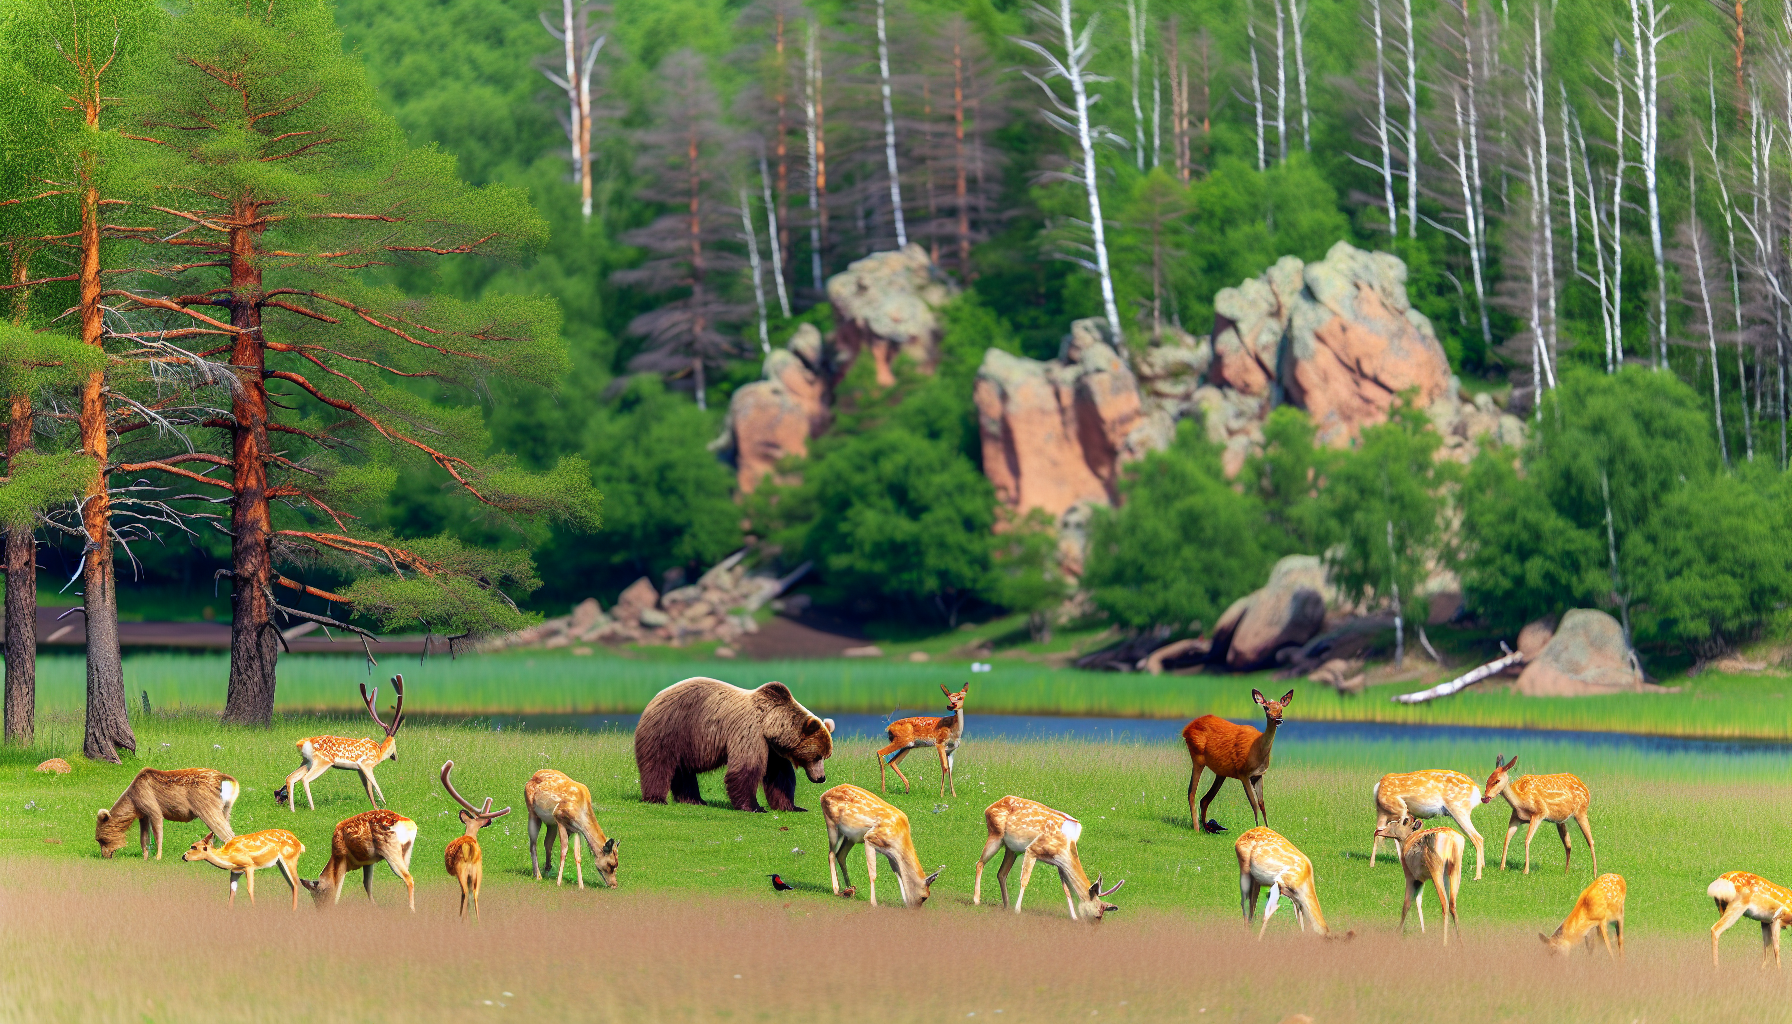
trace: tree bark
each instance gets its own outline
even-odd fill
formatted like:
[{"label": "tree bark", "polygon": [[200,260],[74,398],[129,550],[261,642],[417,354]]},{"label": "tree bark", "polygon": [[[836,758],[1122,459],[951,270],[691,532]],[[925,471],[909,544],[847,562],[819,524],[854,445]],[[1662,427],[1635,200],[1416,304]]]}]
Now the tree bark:
[{"label": "tree bark", "polygon": [[[29,746],[34,740],[36,628],[35,580],[36,572],[36,545],[34,531],[28,525],[6,531],[4,737],[10,743]],[[6,454],[10,473],[14,458],[31,447],[34,413],[31,395],[25,391],[11,395]],[[29,262],[15,254],[13,283],[20,286],[29,279]],[[14,291],[15,323],[22,323],[27,305],[26,289],[19,288]]]},{"label": "tree bark", "polygon": [[954,98],[954,153],[957,244],[960,276],[967,283],[972,279],[970,271],[970,251],[971,245],[968,200],[968,172],[965,147],[965,110],[964,63],[962,30],[956,28],[953,40]]},{"label": "tree bark", "polygon": [[877,0],[876,19],[879,64],[885,135],[885,150],[895,234],[898,248],[906,247],[907,240],[896,145],[896,133],[893,113],[891,81],[888,56],[885,8],[885,0]]},{"label": "tree bark", "polygon": [[231,669],[223,721],[234,724],[266,726],[271,722],[276,686],[276,667],[280,640],[272,616],[271,516],[266,465],[268,408],[264,379],[265,351],[260,334],[262,277],[256,258],[258,254],[258,206],[251,204],[237,210],[236,225],[231,231],[231,277],[232,325],[239,329],[230,356],[242,384],[233,400],[233,483],[235,494],[232,521],[232,630]]}]

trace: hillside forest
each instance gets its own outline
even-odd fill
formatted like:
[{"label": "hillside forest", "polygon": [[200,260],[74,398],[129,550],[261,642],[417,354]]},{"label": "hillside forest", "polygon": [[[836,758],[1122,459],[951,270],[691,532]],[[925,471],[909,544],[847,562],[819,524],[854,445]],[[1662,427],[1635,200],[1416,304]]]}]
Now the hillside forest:
[{"label": "hillside forest", "polygon": [[[0,12],[0,241],[8,260],[0,370],[7,393],[7,730],[29,681],[27,609],[39,590],[80,593],[88,632],[88,756],[131,746],[113,621],[131,594],[227,594],[234,639],[227,720],[267,722],[284,624],[306,620],[347,631],[418,630],[472,642],[594,594],[607,605],[637,577],[673,586],[744,546],[764,568],[815,567],[805,586],[819,605],[933,629],[997,613],[1075,614],[1130,631],[1198,631],[1287,553],[1322,554],[1347,599],[1422,617],[1427,581],[1455,574],[1470,618],[1505,629],[1572,606],[1608,609],[1640,647],[1708,659],[1784,628],[1792,581],[1786,390],[1792,302],[1792,4],[1449,0],[751,0],[179,0],[58,0]],[[1007,515],[984,474],[971,386],[986,349],[1051,359],[1074,319],[1101,317],[1128,352],[1214,329],[1214,296],[1288,255],[1315,261],[1339,240],[1398,256],[1465,392],[1487,392],[1529,428],[1522,448],[1490,448],[1465,467],[1443,460],[1423,411],[1406,406],[1341,449],[1319,445],[1298,408],[1276,409],[1260,452],[1232,479],[1197,422],[1127,470],[1119,507],[1096,514],[1081,578],[1058,568],[1049,523]],[[881,385],[855,368],[838,387],[835,422],[784,480],[745,497],[711,448],[732,395],[802,323],[831,329],[826,280],[863,256],[913,243],[963,288],[944,311],[938,368]]]}]

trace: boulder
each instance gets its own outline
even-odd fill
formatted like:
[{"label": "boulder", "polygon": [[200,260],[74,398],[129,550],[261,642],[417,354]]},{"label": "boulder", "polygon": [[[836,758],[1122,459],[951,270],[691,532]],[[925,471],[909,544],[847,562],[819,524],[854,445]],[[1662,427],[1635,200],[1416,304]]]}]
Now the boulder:
[{"label": "boulder", "polygon": [[1523,655],[1527,663],[1536,661],[1541,653],[1554,636],[1556,625],[1555,616],[1549,616],[1524,625],[1517,636],[1516,650]]},{"label": "boulder", "polygon": [[659,602],[659,593],[650,580],[644,575],[620,593],[613,608],[613,616],[622,622],[639,621],[641,611],[656,608]]},{"label": "boulder", "polygon": [[1213,354],[1210,380],[1246,395],[1270,398],[1280,375],[1281,349],[1293,310],[1302,288],[1302,260],[1286,255],[1258,278],[1242,282],[1238,287],[1222,289],[1214,299],[1215,318],[1212,339]]},{"label": "boulder", "polygon": [[765,360],[761,379],[739,388],[732,397],[722,437],[711,447],[733,451],[739,490],[750,494],[784,457],[807,455],[807,440],[825,430],[830,419],[821,337],[812,324],[800,325],[787,349],[774,350]]},{"label": "boulder", "polygon": [[1516,691],[1527,696],[1566,697],[1642,691],[1646,689],[1639,663],[1625,639],[1621,625],[1610,615],[1594,609],[1574,609],[1565,614],[1555,631],[1534,660],[1528,662],[1517,680]]},{"label": "boulder", "polygon": [[1253,669],[1274,663],[1276,652],[1283,647],[1303,645],[1317,635],[1324,624],[1326,607],[1326,575],[1323,562],[1315,556],[1291,555],[1277,562],[1265,587],[1253,594],[1232,632],[1226,655],[1226,665],[1235,670]]},{"label": "boulder", "polygon": [[1259,592],[1253,592],[1232,602],[1216,621],[1211,636],[1210,659],[1217,662],[1225,659],[1229,652],[1230,644],[1238,626],[1253,601]]},{"label": "boulder", "polygon": [[897,353],[909,356],[920,367],[930,372],[938,360],[937,344],[940,328],[935,310],[957,294],[957,288],[933,262],[921,246],[912,243],[900,250],[876,253],[854,262],[827,282],[827,295],[834,309],[836,328],[833,340],[842,373],[864,349],[870,349],[875,360],[877,383],[887,386],[896,382],[891,366]]}]

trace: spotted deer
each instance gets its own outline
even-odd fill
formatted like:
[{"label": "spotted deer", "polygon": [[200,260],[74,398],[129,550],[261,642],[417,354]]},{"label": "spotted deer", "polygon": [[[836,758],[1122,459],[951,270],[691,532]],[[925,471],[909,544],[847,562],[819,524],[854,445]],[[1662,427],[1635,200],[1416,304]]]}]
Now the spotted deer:
[{"label": "spotted deer", "polygon": [[1792,924],[1792,892],[1755,874],[1737,871],[1725,873],[1708,886],[1707,893],[1714,901],[1721,916],[1711,929],[1713,967],[1719,966],[1718,945],[1720,936],[1744,916],[1761,923],[1763,948],[1762,967],[1766,967],[1766,959],[1770,949],[1776,969],[1781,966],[1780,935],[1781,928]]},{"label": "spotted deer", "polygon": [[1255,827],[1242,834],[1234,845],[1240,872],[1241,907],[1247,926],[1253,919],[1259,894],[1266,887],[1270,892],[1259,937],[1260,942],[1282,895],[1293,903],[1297,921],[1304,932],[1309,922],[1320,936],[1331,936],[1318,900],[1312,862],[1301,851],[1285,838],[1267,827]]},{"label": "spotted deer", "polygon": [[213,846],[214,834],[209,833],[190,847],[182,856],[183,861],[209,863],[230,873],[230,905],[234,906],[239,879],[247,876],[247,888],[251,905],[255,902],[254,876],[256,870],[277,867],[288,883],[292,893],[292,909],[297,910],[299,889],[298,862],[306,848],[292,832],[278,829],[270,829],[232,838],[220,846]]},{"label": "spotted deer", "polygon": [[955,781],[953,777],[954,753],[962,741],[965,726],[964,705],[969,685],[967,681],[960,691],[952,692],[943,684],[939,687],[947,697],[950,715],[937,718],[929,716],[906,718],[891,723],[887,728],[888,744],[877,752],[880,770],[880,792],[885,792],[885,768],[895,771],[903,781],[905,793],[909,791],[909,780],[899,767],[902,760],[916,747],[935,747],[942,771],[940,797],[944,798],[950,780],[952,796],[956,797]]},{"label": "spotted deer", "polygon": [[137,822],[143,859],[149,859],[149,837],[154,832],[156,860],[162,859],[163,821],[190,822],[199,818],[213,835],[230,839],[234,834],[229,818],[241,788],[234,778],[216,770],[205,768],[166,770],[143,768],[110,808],[97,810],[95,838],[103,858],[109,859],[125,846],[130,823]]},{"label": "spotted deer", "polygon": [[287,777],[286,784],[274,792],[277,803],[284,802],[296,812],[296,783],[303,784],[309,808],[315,810],[310,783],[332,768],[358,771],[371,803],[376,809],[385,801],[374,775],[375,768],[386,759],[397,760],[395,734],[403,723],[404,693],[402,675],[395,675],[391,681],[397,697],[390,724],[381,720],[376,708],[377,685],[370,696],[364,683],[360,687],[362,699],[374,721],[384,730],[385,737],[377,742],[369,738],[354,739],[330,735],[311,736],[295,741],[303,764]]},{"label": "spotted deer", "polygon": [[1421,932],[1425,931],[1422,900],[1418,899],[1427,880],[1431,881],[1440,901],[1444,934],[1443,942],[1447,947],[1450,920],[1455,919],[1460,934],[1460,922],[1457,912],[1457,901],[1465,848],[1464,838],[1458,833],[1445,827],[1423,828],[1419,820],[1410,816],[1403,816],[1396,821],[1386,823],[1378,828],[1376,836],[1395,839],[1400,849],[1400,859],[1405,877],[1405,897],[1401,918],[1401,929],[1403,933],[1409,911],[1418,900],[1418,915]]},{"label": "spotted deer", "polygon": [[349,872],[357,868],[362,869],[364,889],[372,902],[371,884],[374,867],[383,861],[407,886],[410,909],[415,912],[415,884],[409,868],[418,831],[417,823],[390,810],[377,809],[361,813],[339,823],[333,831],[331,857],[317,880],[300,879],[300,884],[310,891],[318,908],[339,902],[342,887]]},{"label": "spotted deer", "polygon": [[582,861],[578,840],[581,836],[594,853],[594,865],[608,887],[618,888],[619,841],[606,835],[594,816],[589,788],[554,769],[540,769],[525,784],[525,803],[529,813],[529,844],[534,877],[539,881],[543,878],[537,856],[537,842],[543,823],[553,822],[556,830],[547,837],[546,856],[551,867],[553,860],[553,845],[557,836],[562,848],[556,885],[563,884],[565,863],[568,847],[572,850],[578,887],[583,890]]},{"label": "spotted deer", "polygon": [[909,819],[903,812],[867,790],[848,784],[840,784],[823,793],[820,802],[828,837],[830,878],[834,895],[842,895],[841,879],[845,878],[848,887],[843,894],[850,898],[854,894],[845,858],[855,843],[865,844],[871,906],[877,906],[876,882],[877,872],[876,858],[880,855],[888,860],[896,874],[900,895],[906,908],[920,908],[929,897],[931,884],[939,877],[940,869],[923,877],[919,858],[912,841]]},{"label": "spotted deer", "polygon": [[981,880],[986,863],[1000,850],[1005,860],[996,872],[1004,909],[1009,905],[1005,881],[1017,857],[1022,860],[1021,876],[1013,907],[1015,914],[1020,913],[1024,893],[1036,864],[1042,862],[1058,870],[1072,920],[1100,921],[1106,912],[1119,910],[1104,898],[1124,886],[1124,879],[1104,889],[1101,875],[1091,884],[1080,861],[1078,846],[1084,826],[1076,819],[1036,801],[1008,795],[990,805],[985,812],[988,837],[975,871],[973,905],[980,904]]},{"label": "spotted deer", "polygon": [[1496,755],[1496,767],[1488,778],[1482,802],[1487,803],[1497,796],[1504,796],[1511,807],[1511,815],[1502,854],[1500,868],[1505,869],[1510,844],[1521,823],[1528,823],[1525,844],[1525,873],[1529,874],[1531,842],[1539,826],[1545,821],[1555,824],[1565,850],[1564,872],[1568,872],[1572,854],[1571,842],[1567,829],[1567,820],[1575,820],[1587,843],[1595,875],[1598,876],[1597,854],[1588,819],[1590,792],[1579,778],[1571,774],[1534,775],[1511,778],[1510,774],[1518,760],[1517,756],[1502,765],[1502,755]]},{"label": "spotted deer", "polygon": [[[1256,824],[1260,813],[1263,825],[1267,825],[1267,812],[1263,797],[1262,778],[1269,768],[1273,743],[1284,714],[1294,695],[1292,689],[1278,701],[1268,701],[1259,690],[1252,689],[1253,701],[1265,710],[1266,728],[1260,731],[1252,727],[1236,724],[1214,715],[1205,715],[1189,723],[1182,733],[1193,763],[1188,799],[1194,829],[1210,832],[1224,831],[1216,825],[1211,827],[1206,816],[1209,807],[1226,779],[1238,779],[1242,784]],[[1216,775],[1213,785],[1201,799],[1197,812],[1196,793],[1205,768]]]},{"label": "spotted deer", "polygon": [[1471,818],[1472,811],[1483,802],[1481,791],[1466,775],[1450,770],[1423,770],[1414,772],[1386,774],[1378,781],[1372,791],[1377,816],[1376,837],[1372,844],[1371,868],[1375,862],[1383,827],[1405,815],[1422,820],[1448,815],[1475,845],[1477,861],[1475,879],[1481,879],[1484,859],[1484,839],[1474,827]]},{"label": "spotted deer", "polygon": [[462,807],[458,817],[466,830],[464,835],[453,839],[444,851],[444,863],[448,874],[456,879],[461,889],[460,916],[464,919],[470,898],[476,921],[479,917],[478,895],[482,879],[482,852],[477,839],[478,832],[512,810],[508,806],[497,812],[491,810],[492,798],[487,797],[482,808],[476,808],[461,796],[451,783],[450,775],[454,762],[448,759],[441,769],[441,781],[448,794]]},{"label": "spotted deer", "polygon": [[[1609,873],[1599,876],[1585,888],[1562,925],[1551,935],[1539,934],[1539,938],[1552,953],[1567,953],[1574,944],[1584,938],[1588,954],[1592,953],[1593,932],[1603,940],[1609,956],[1615,959],[1622,958],[1624,946],[1623,924],[1627,884],[1621,876]],[[1608,923],[1617,937],[1617,948],[1614,954]]]}]

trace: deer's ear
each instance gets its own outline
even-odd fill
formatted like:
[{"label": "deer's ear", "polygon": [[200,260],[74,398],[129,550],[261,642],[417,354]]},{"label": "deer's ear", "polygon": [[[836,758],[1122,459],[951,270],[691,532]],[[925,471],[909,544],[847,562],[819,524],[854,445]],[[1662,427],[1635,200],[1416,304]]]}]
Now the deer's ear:
[{"label": "deer's ear", "polygon": [[616,851],[619,847],[619,841],[615,838],[611,836],[600,850],[601,854],[607,855]]},{"label": "deer's ear", "polygon": [[924,878],[924,884],[930,887],[939,876],[944,867],[940,870],[937,870]]},{"label": "deer's ear", "polygon": [[1503,754],[1500,753],[1496,753],[1495,771],[1499,770],[1502,766],[1503,758]]},{"label": "deer's ear", "polygon": [[1295,692],[1291,689],[1281,699],[1279,703],[1285,706],[1291,702]]},{"label": "deer's ear", "polygon": [[1541,942],[1547,946],[1550,944],[1550,938],[1542,933],[1538,933],[1538,937]]},{"label": "deer's ear", "polygon": [[1267,702],[1262,693],[1258,689],[1253,689],[1252,694],[1254,702],[1259,705],[1266,705]]},{"label": "deer's ear", "polygon": [[111,818],[110,809],[102,808],[97,811],[97,817],[99,822],[103,823]]},{"label": "deer's ear", "polygon": [[949,697],[953,696],[953,692],[944,684],[939,684],[942,693]]},{"label": "deer's ear", "polygon": [[1509,771],[1514,768],[1518,760],[1517,754],[1504,765],[1504,770]]}]

